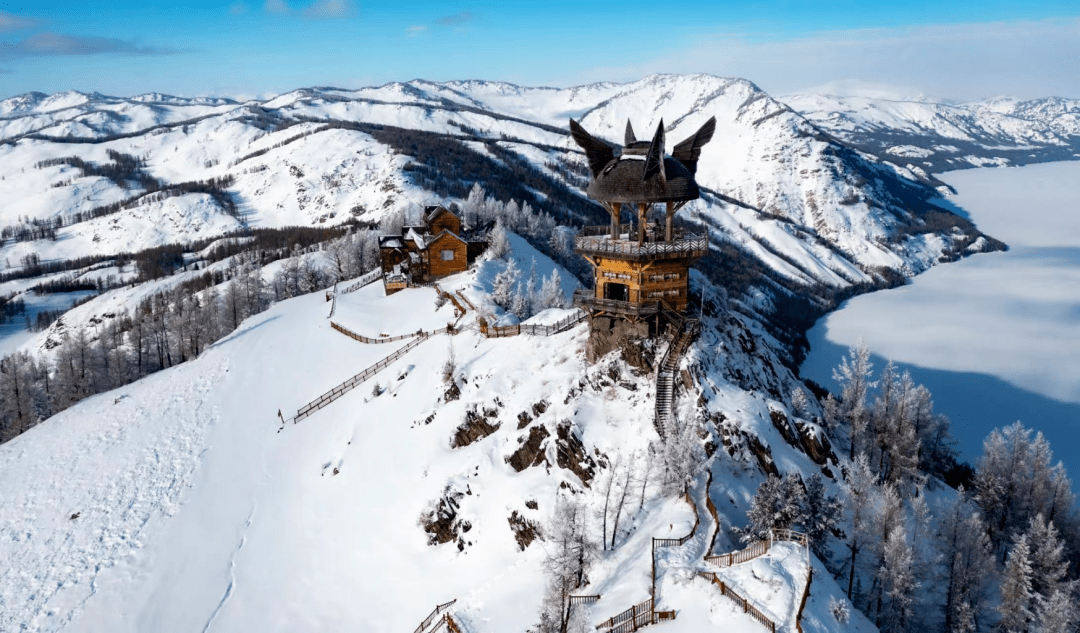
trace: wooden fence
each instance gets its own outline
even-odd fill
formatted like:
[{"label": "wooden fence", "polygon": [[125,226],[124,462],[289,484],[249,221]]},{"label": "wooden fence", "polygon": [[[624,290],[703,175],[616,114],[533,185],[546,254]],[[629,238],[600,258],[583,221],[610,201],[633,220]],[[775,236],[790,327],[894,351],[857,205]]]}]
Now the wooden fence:
[{"label": "wooden fence", "polygon": [[332,302],[331,310],[327,318],[331,318],[335,315],[336,309],[336,300],[338,292],[337,289],[338,284],[335,282],[333,289],[327,292],[327,300]]},{"label": "wooden fence", "polygon": [[490,326],[485,318],[480,317],[479,322],[481,334],[489,338],[497,338],[515,336],[523,334],[538,336],[550,336],[565,331],[586,320],[588,315],[583,312],[565,318],[551,325],[537,325],[533,324],[506,326]]},{"label": "wooden fence", "polygon": [[355,282],[341,291],[342,294],[348,294],[354,292],[359,289],[374,282],[382,277],[382,269],[376,269],[368,273],[361,277]]},{"label": "wooden fence", "polygon": [[703,577],[710,580],[713,584],[717,586],[721,594],[729,598],[743,609],[744,613],[748,614],[756,621],[766,628],[771,633],[775,633],[777,627],[776,623],[747,599],[735,591],[729,586],[718,578],[714,572],[707,572],[699,571],[698,574]]},{"label": "wooden fence", "polygon": [[428,626],[434,621],[437,616],[455,603],[456,603],[456,598],[446,603],[436,606],[434,610],[425,618],[417,628],[414,633],[423,633]]},{"label": "wooden fence", "polygon": [[649,597],[646,601],[631,607],[625,611],[601,623],[596,628],[607,633],[626,633],[637,630],[644,626],[655,623],[656,619],[654,615],[656,613],[653,608],[653,599]]},{"label": "wooden fence", "polygon": [[769,550],[769,543],[766,541],[757,541],[746,548],[735,552],[705,557],[705,561],[720,567],[727,567],[743,563],[766,554]]},{"label": "wooden fence", "polygon": [[433,335],[446,332],[445,328],[429,333],[423,333],[407,344],[389,356],[383,359],[335,387],[318,398],[300,408],[292,420],[294,424],[322,409],[400,358]]},{"label": "wooden fence", "polygon": [[452,330],[449,326],[429,332],[418,330],[417,332],[408,334],[383,338],[373,338],[358,334],[336,323],[331,322],[331,327],[341,333],[360,342],[368,344],[376,344],[389,343],[425,335],[431,335],[445,333]]}]

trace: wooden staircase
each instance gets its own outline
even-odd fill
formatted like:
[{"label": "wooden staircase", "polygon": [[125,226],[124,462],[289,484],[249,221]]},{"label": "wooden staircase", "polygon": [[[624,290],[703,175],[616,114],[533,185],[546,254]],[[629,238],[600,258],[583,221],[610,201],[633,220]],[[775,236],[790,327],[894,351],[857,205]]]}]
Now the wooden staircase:
[{"label": "wooden staircase", "polygon": [[675,322],[678,329],[676,334],[658,367],[654,425],[661,438],[665,438],[673,416],[675,392],[675,376],[682,358],[697,335],[700,328],[700,322],[696,319],[689,319],[675,313],[679,318]]}]

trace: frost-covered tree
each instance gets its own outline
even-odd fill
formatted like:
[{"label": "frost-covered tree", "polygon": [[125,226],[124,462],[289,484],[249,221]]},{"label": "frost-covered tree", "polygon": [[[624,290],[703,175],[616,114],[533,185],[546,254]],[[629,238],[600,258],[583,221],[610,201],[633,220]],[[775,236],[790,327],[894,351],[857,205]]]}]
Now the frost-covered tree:
[{"label": "frost-covered tree", "polygon": [[747,512],[748,524],[741,537],[744,542],[750,542],[758,540],[767,540],[771,531],[775,529],[788,529],[803,522],[804,497],[803,486],[797,476],[789,474],[781,478],[771,475],[759,486]]},{"label": "frost-covered tree", "polygon": [[490,232],[488,238],[488,244],[487,251],[493,259],[502,259],[508,256],[511,249],[506,229],[502,221],[498,220]]},{"label": "frost-covered tree", "polygon": [[1032,607],[1034,600],[1032,589],[1032,572],[1029,548],[1026,535],[1019,535],[1009,553],[1001,586],[1001,601],[997,608],[1001,618],[998,630],[1008,633],[1025,633],[1029,630],[1033,617]]},{"label": "frost-covered tree", "polygon": [[1080,616],[1077,605],[1075,583],[1066,583],[1049,596],[1038,600],[1036,607],[1034,633],[1054,633],[1070,631],[1074,631]]},{"label": "frost-covered tree", "polygon": [[808,400],[804,390],[800,387],[796,387],[792,389],[791,398],[792,413],[797,417],[806,417],[808,410]]},{"label": "frost-covered tree", "polygon": [[882,568],[879,573],[885,598],[879,626],[882,633],[906,633],[912,629],[914,594],[918,587],[914,572],[914,558],[912,544],[908,542],[907,535],[903,525],[898,525],[891,530],[885,544]]},{"label": "frost-covered tree", "polygon": [[493,283],[492,298],[497,305],[505,309],[510,309],[514,301],[514,297],[520,274],[516,261],[512,257],[507,263],[506,267],[496,275]]},{"label": "frost-covered tree", "polygon": [[828,558],[831,553],[828,543],[828,536],[836,526],[839,519],[842,515],[843,506],[838,496],[829,493],[821,475],[814,473],[805,481],[805,493],[802,499],[800,523],[807,534],[812,551],[820,558],[824,560]]},{"label": "frost-covered tree", "polygon": [[844,496],[844,505],[847,512],[849,531],[847,538],[849,554],[849,573],[847,595],[850,601],[854,588],[854,582],[860,554],[865,546],[865,542],[872,526],[872,512],[876,489],[876,478],[870,467],[865,454],[859,454],[846,471],[842,489]]},{"label": "frost-covered tree", "polygon": [[1062,464],[1052,465],[1052,453],[1049,443],[1041,433],[1035,433],[1018,422],[1005,428],[992,431],[985,441],[982,455],[978,462],[975,486],[978,502],[987,518],[991,538],[1000,556],[1004,556],[1005,545],[1017,534],[1027,529],[1031,519],[1040,512],[1046,521],[1055,521],[1073,506],[1075,498],[1071,491],[1071,483]]},{"label": "frost-covered tree", "polygon": [[543,280],[538,301],[540,310],[565,307],[565,296],[563,295],[561,277],[557,268],[552,270],[551,274]]},{"label": "frost-covered tree", "polygon": [[876,386],[876,382],[871,380],[873,365],[870,359],[870,352],[865,342],[860,339],[857,345],[849,349],[848,357],[843,358],[840,365],[833,371],[833,378],[841,385],[841,400],[840,415],[849,427],[851,436],[849,458],[854,459],[857,448],[867,430],[870,419],[870,412],[867,405],[868,390]]},{"label": "frost-covered tree", "polygon": [[572,590],[585,584],[588,571],[597,558],[599,546],[591,534],[586,506],[579,495],[568,497],[560,497],[549,523],[544,531],[545,547],[544,570],[561,599],[568,595]]},{"label": "frost-covered tree", "polygon": [[1038,595],[1047,599],[1060,589],[1068,571],[1068,562],[1065,556],[1065,544],[1053,523],[1045,521],[1041,513],[1032,518],[1026,535],[1030,550],[1030,559],[1032,570],[1032,590]]},{"label": "frost-covered tree", "polygon": [[940,518],[933,543],[938,548],[940,573],[938,577],[939,586],[943,588],[944,629],[947,633],[972,632],[982,609],[987,578],[993,570],[990,540],[987,535],[986,525],[977,507],[961,487],[955,498],[939,511]]},{"label": "frost-covered tree", "polygon": [[688,490],[695,476],[708,468],[712,461],[705,453],[697,424],[691,421],[681,422],[676,416],[672,416],[661,449],[661,458],[663,474],[663,489],[665,494],[681,494]]}]

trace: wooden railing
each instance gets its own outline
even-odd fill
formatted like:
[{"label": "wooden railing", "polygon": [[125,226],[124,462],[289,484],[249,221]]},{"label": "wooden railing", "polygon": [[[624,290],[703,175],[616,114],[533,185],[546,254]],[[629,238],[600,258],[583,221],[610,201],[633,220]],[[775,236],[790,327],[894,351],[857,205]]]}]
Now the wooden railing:
[{"label": "wooden railing", "polygon": [[417,332],[408,334],[381,338],[373,338],[358,334],[336,323],[331,322],[331,327],[343,334],[360,342],[368,344],[376,344],[389,343],[417,337],[417,336],[439,334],[449,331],[448,327],[438,329],[430,332],[425,332],[419,329]]},{"label": "wooden railing", "polygon": [[477,308],[465,297],[461,290],[457,290],[455,294],[471,309],[475,312],[478,312]]},{"label": "wooden railing", "polygon": [[434,334],[445,333],[446,328],[429,333],[424,333],[419,336],[389,356],[383,359],[335,387],[309,403],[300,408],[292,419],[295,424],[325,407],[397,360]]},{"label": "wooden railing", "polygon": [[751,603],[748,599],[738,593],[725,583],[718,578],[714,572],[709,572],[699,571],[698,574],[703,577],[710,580],[713,584],[717,586],[721,594],[729,598],[743,609],[744,613],[748,614],[756,621],[767,629],[771,633],[775,633],[777,624],[762,611]]},{"label": "wooden railing", "polygon": [[455,603],[457,599],[455,599],[446,603],[436,606],[434,610],[424,619],[414,632],[415,633],[424,633],[425,629],[434,621],[437,616]]},{"label": "wooden railing", "polygon": [[[636,239],[610,239],[610,228],[607,229],[607,236],[601,235],[594,236],[578,234],[573,245],[576,253],[596,253],[604,255],[618,255],[620,259],[644,260],[665,257],[680,257],[703,256],[708,252],[708,237],[687,232],[678,239],[671,241],[647,241],[639,245]],[[595,227],[599,231],[605,227]]]},{"label": "wooden railing", "polygon": [[492,326],[488,324],[486,319],[482,317],[479,320],[481,334],[489,338],[497,338],[513,336],[524,334],[536,336],[551,336],[565,331],[586,320],[588,315],[584,312],[567,317],[551,325],[541,325],[531,324],[507,326]]},{"label": "wooden railing", "polygon": [[327,318],[331,318],[335,315],[336,309],[337,288],[338,284],[336,282],[332,290],[327,291],[327,300],[332,302],[331,310]]},{"label": "wooden railing", "polygon": [[670,312],[675,315],[678,331],[668,348],[658,367],[654,420],[654,426],[660,437],[664,438],[672,416],[675,402],[674,376],[683,355],[689,347],[698,332],[700,324],[697,320],[684,318],[676,311],[670,310],[664,305],[665,313]]},{"label": "wooden railing", "polygon": [[769,550],[769,545],[768,541],[757,541],[746,548],[735,552],[705,557],[705,561],[720,567],[728,567],[734,565],[743,563],[766,554]]},{"label": "wooden railing", "polygon": [[796,628],[798,633],[802,633],[801,620],[804,609],[809,596],[812,579],[813,571],[812,565],[808,565],[808,571],[807,580],[802,595],[801,601],[795,616]]},{"label": "wooden railing", "polygon": [[376,269],[368,273],[361,277],[355,282],[340,292],[343,294],[348,294],[354,292],[359,289],[374,282],[382,277],[382,269]]},{"label": "wooden railing", "polygon": [[635,631],[644,626],[655,623],[653,599],[649,597],[646,601],[631,607],[625,611],[597,625],[596,629],[607,633],[627,633],[631,631]]}]

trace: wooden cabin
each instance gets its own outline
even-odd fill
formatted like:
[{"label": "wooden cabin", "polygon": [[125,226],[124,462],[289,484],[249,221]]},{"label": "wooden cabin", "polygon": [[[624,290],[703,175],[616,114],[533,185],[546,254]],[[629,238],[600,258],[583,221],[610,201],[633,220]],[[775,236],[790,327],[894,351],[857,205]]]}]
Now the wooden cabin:
[{"label": "wooden cabin", "polygon": [[467,269],[470,258],[470,243],[461,236],[462,224],[460,218],[450,210],[440,205],[425,208],[422,225],[403,227],[401,235],[387,235],[379,238],[381,261],[385,288],[388,294],[408,286],[432,281]]}]

